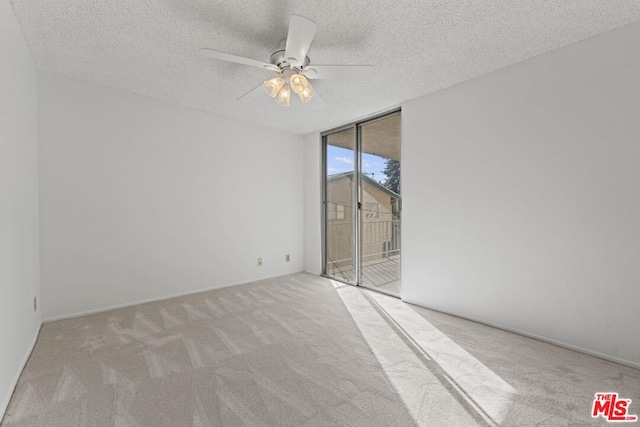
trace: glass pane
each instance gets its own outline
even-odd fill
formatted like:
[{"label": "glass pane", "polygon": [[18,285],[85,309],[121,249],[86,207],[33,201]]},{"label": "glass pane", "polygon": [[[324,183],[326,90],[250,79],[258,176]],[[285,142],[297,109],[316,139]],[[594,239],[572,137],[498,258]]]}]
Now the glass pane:
[{"label": "glass pane", "polygon": [[326,169],[325,174],[326,204],[326,233],[325,251],[326,263],[325,270],[327,275],[351,283],[356,284],[355,264],[354,231],[354,212],[353,208],[355,183],[354,178],[354,146],[355,134],[354,127],[346,130],[331,134],[326,136]]},{"label": "glass pane", "polygon": [[396,114],[364,125],[359,128],[361,145],[360,161],[361,167],[361,186],[359,195],[361,204],[360,226],[361,262],[360,284],[398,296],[400,291],[400,240],[401,218],[400,151],[400,115]]}]

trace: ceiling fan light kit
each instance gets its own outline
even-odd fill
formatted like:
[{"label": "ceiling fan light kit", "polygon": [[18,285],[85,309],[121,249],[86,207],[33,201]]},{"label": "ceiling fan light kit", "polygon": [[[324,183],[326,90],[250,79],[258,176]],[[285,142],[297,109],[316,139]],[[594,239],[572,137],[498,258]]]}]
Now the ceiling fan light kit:
[{"label": "ceiling fan light kit", "polygon": [[286,83],[282,77],[278,76],[265,81],[263,84],[265,90],[270,97],[275,98],[278,93]]},{"label": "ceiling fan light kit", "polygon": [[307,18],[293,15],[290,20],[289,31],[286,39],[281,40],[279,48],[270,57],[270,63],[265,63],[260,61],[206,48],[200,49],[200,53],[205,56],[220,60],[243,64],[277,72],[277,76],[267,80],[261,85],[270,97],[274,98],[277,104],[288,107],[290,106],[292,91],[298,95],[302,103],[305,104],[314,97],[315,93],[307,79],[323,79],[336,78],[364,80],[373,72],[373,66],[367,65],[310,65],[310,60],[307,54],[316,32],[316,24]]},{"label": "ceiling fan light kit", "polygon": [[290,104],[290,93],[292,91],[298,95],[303,104],[307,102],[313,97],[314,93],[310,88],[307,80],[303,75],[298,73],[297,69],[283,69],[282,76],[278,76],[265,81],[263,86],[268,95],[276,100],[279,105],[288,107]]},{"label": "ceiling fan light kit", "polygon": [[305,89],[300,93],[298,93],[299,97],[303,104],[305,104],[314,96],[314,92],[308,87]]},{"label": "ceiling fan light kit", "polygon": [[280,89],[280,90],[276,96],[275,99],[276,103],[282,106],[289,107],[290,105],[290,98],[291,91],[289,86],[285,85]]},{"label": "ceiling fan light kit", "polygon": [[302,93],[306,88],[307,90],[307,80],[303,75],[299,74],[295,74],[290,77],[290,85],[293,91],[298,94]]}]

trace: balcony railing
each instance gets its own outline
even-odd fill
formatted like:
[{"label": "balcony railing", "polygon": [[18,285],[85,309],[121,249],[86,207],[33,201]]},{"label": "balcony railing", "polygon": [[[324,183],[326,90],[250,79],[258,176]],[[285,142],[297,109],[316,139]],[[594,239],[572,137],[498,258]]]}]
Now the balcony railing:
[{"label": "balcony railing", "polygon": [[[395,281],[399,281],[400,233],[400,220],[366,220],[361,225],[361,255],[363,270],[367,267],[386,261],[392,261],[397,265],[386,269],[383,279],[382,269],[369,268],[367,273],[372,277],[368,277],[371,285],[378,286]],[[353,222],[336,222],[328,221],[326,238],[327,252],[327,274],[335,277],[339,277],[349,281],[353,281],[354,256],[353,235]]]}]

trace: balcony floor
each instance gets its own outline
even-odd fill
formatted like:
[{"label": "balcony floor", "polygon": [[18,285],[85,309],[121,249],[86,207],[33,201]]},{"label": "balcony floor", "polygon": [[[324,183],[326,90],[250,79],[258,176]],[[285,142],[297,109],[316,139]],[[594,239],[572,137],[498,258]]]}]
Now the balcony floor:
[{"label": "balcony floor", "polygon": [[[398,296],[400,292],[400,255],[395,255],[387,258],[374,260],[363,263],[362,270],[362,285],[374,288]],[[346,281],[351,282],[355,281],[353,268],[349,267],[343,267],[326,272],[330,275],[337,278],[342,278]]]}]

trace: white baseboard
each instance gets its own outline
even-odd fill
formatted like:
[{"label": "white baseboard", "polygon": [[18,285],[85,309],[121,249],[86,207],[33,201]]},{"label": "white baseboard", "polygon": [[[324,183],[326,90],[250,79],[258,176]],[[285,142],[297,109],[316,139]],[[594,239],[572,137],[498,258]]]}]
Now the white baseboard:
[{"label": "white baseboard", "polygon": [[191,295],[195,294],[238,285],[266,280],[271,280],[295,274],[301,273],[302,271],[290,273],[279,275],[271,277],[261,278],[249,281],[236,282],[218,285],[201,289],[193,290],[177,293],[161,296],[138,300],[131,302],[93,309],[85,311],[49,317],[43,320],[43,323],[48,323],[60,320],[69,319],[108,311],[147,303],[161,301],[173,298]]},{"label": "white baseboard", "polygon": [[564,348],[582,353],[608,361],[616,363],[640,370],[640,363],[620,358],[563,342],[518,329],[488,321],[449,311],[445,311],[429,307],[417,302],[403,298],[402,301],[407,303],[464,319],[489,326],[509,332],[515,333],[520,335]]},{"label": "white baseboard", "polygon": [[37,327],[35,334],[29,347],[21,362],[18,370],[15,375],[8,393],[0,404],[0,423],[2,420],[8,407],[10,401],[19,379],[32,352],[35,346],[42,324],[41,322]]}]

